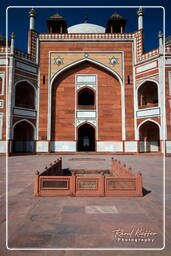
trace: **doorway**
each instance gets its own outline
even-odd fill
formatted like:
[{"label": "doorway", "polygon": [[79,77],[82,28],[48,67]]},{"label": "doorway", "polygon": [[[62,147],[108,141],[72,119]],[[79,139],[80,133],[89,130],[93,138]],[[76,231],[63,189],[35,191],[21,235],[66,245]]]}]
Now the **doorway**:
[{"label": "doorway", "polygon": [[16,153],[30,153],[34,152],[34,130],[33,126],[29,123],[25,121],[20,121],[22,122],[17,123],[14,128],[14,133],[13,148],[13,152]]},{"label": "doorway", "polygon": [[78,129],[78,136],[77,147],[77,151],[95,151],[95,130],[92,126],[88,124],[83,124],[85,125],[81,125]]}]

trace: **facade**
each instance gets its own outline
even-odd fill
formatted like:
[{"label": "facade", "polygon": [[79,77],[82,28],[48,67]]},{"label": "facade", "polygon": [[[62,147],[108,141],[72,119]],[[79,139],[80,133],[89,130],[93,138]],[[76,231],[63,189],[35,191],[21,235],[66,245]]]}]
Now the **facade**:
[{"label": "facade", "polygon": [[[159,32],[159,47],[147,53],[143,50],[144,39],[143,34],[143,9],[137,11],[138,19],[138,28],[136,32],[125,33],[126,20],[118,14],[112,14],[107,23],[106,28],[85,22],[68,28],[65,20],[62,16],[55,14],[47,20],[49,33],[36,33],[35,28],[35,12],[32,8],[29,13],[30,21],[28,35],[28,53],[15,49],[15,34],[11,35],[10,46],[6,47],[2,38],[0,43],[0,153],[5,153],[7,149],[9,153],[35,153],[68,152],[99,152],[127,154],[132,154],[152,152],[171,154],[171,38],[167,39],[164,47],[162,35]],[[164,59],[164,50],[166,54]],[[165,63],[166,68],[164,73]]]}]

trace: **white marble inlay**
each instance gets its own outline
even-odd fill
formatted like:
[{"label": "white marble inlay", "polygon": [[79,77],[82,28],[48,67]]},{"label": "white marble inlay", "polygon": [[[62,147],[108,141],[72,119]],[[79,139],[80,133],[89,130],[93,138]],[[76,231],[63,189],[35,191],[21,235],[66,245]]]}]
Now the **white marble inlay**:
[{"label": "white marble inlay", "polygon": [[114,206],[85,206],[85,212],[88,214],[110,214],[115,213],[113,214],[118,214],[118,211],[116,207]]},{"label": "white marble inlay", "polygon": [[94,119],[96,118],[96,111],[77,111],[77,118],[81,118],[79,119],[83,118],[87,118]]},{"label": "white marble inlay", "polygon": [[171,141],[166,141],[166,153],[171,153]]},{"label": "white marble inlay", "polygon": [[123,145],[122,141],[115,141],[117,142],[111,141],[97,141],[97,152],[123,152]]},{"label": "white marble inlay", "polygon": [[96,119],[90,119],[92,120],[86,119],[77,119],[76,122],[77,127],[78,126],[83,123],[87,122],[90,123],[95,126],[97,125]]},{"label": "white marble inlay", "polygon": [[25,116],[36,117],[36,111],[29,110],[16,108],[14,110],[14,115]]},{"label": "white marble inlay", "polygon": [[154,62],[141,66],[136,68],[136,73],[139,73],[150,69],[153,68],[157,67],[157,61],[154,61]]},{"label": "white marble inlay", "polygon": [[168,64],[166,65],[171,64],[171,57],[170,59],[166,59],[166,64]]},{"label": "white marble inlay", "polygon": [[17,61],[16,63],[16,67],[30,72],[36,73],[37,71],[37,69],[35,67],[31,66],[28,65]]},{"label": "white marble inlay", "polygon": [[0,100],[0,108],[3,108],[4,106],[4,100]]},{"label": "white marble inlay", "polygon": [[137,142],[135,141],[125,141],[125,152],[137,152],[138,148],[137,146]]},{"label": "white marble inlay", "polygon": [[6,59],[0,59],[0,65],[8,65],[8,60]]},{"label": "white marble inlay", "polygon": [[0,141],[0,153],[6,153],[6,141]]},{"label": "white marble inlay", "polygon": [[159,148],[158,143],[158,141],[151,141],[150,144],[150,151],[153,152],[158,152]]},{"label": "white marble inlay", "polygon": [[76,142],[74,141],[53,141],[52,140],[51,145],[50,147],[52,152],[76,152]]},{"label": "white marble inlay", "polygon": [[86,84],[82,83],[84,84],[77,84],[77,90],[79,90],[81,88],[85,87],[89,87],[95,90],[96,90],[96,84]]},{"label": "white marble inlay", "polygon": [[37,141],[36,146],[36,152],[48,152],[48,141]]},{"label": "white marble inlay", "polygon": [[147,117],[152,116],[159,116],[160,114],[160,108],[152,108],[150,109],[145,109],[139,110],[135,113],[137,113],[137,118]]},{"label": "white marble inlay", "polygon": [[77,75],[76,79],[77,83],[96,83],[96,75]]}]

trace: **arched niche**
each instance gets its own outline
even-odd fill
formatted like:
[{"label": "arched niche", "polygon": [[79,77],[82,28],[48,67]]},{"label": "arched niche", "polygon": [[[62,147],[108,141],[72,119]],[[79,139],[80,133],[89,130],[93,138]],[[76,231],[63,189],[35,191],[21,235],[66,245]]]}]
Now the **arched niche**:
[{"label": "arched niche", "polygon": [[158,106],[158,87],[156,83],[152,81],[147,81],[145,82],[139,86],[138,91],[138,107],[141,108],[145,108],[154,107]]},{"label": "arched niche", "polygon": [[139,134],[140,152],[156,152],[160,151],[160,128],[158,124],[152,121],[149,120],[143,123],[139,126]]},{"label": "arched niche", "polygon": [[13,152],[16,153],[29,153],[34,152],[34,145],[35,133],[35,129],[34,125],[30,122],[26,120],[22,120],[14,124],[13,129]]},{"label": "arched niche", "polygon": [[17,83],[15,87],[15,107],[25,108],[34,109],[35,109],[36,95],[34,86],[32,85],[27,81],[21,81]]}]

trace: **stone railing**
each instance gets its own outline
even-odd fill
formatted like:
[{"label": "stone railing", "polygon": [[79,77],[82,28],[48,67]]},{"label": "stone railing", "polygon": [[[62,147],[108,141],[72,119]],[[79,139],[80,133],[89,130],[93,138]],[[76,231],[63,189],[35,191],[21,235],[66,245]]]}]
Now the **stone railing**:
[{"label": "stone railing", "polygon": [[62,160],[61,158],[56,160],[52,163],[50,163],[49,167],[46,166],[44,171],[39,175],[41,176],[53,176],[57,175],[57,176],[61,175],[65,175],[64,174],[62,170]]},{"label": "stone railing", "polygon": [[111,172],[113,176],[119,176],[119,177],[123,176],[127,177],[125,176],[133,176],[132,169],[127,167],[126,165],[122,165],[120,161],[114,160],[112,157],[112,167]]},{"label": "stone railing", "polygon": [[42,33],[44,34],[39,34],[39,39],[45,39],[43,40],[50,39],[59,39],[57,40],[64,39],[83,39],[130,39],[134,38],[134,34],[132,33],[115,34],[95,33],[96,34],[91,33],[79,34],[81,33],[69,34],[58,34]]},{"label": "stone railing", "polygon": [[10,47],[2,46],[0,46],[0,53],[4,53],[8,52],[9,54],[10,50]]},{"label": "stone railing", "polygon": [[71,170],[67,169],[67,173],[64,168],[62,171],[62,163],[61,159],[55,162],[48,167],[46,167],[44,172],[40,174],[36,171],[34,179],[34,195],[37,196],[114,196],[127,196],[143,196],[142,189],[142,177],[141,173],[133,174],[131,169],[126,167],[116,160],[112,160],[112,170],[84,170],[80,169],[76,170]]},{"label": "stone railing", "polygon": [[171,46],[166,46],[165,49],[166,54],[167,53],[171,53]]},{"label": "stone railing", "polygon": [[27,59],[27,60],[31,61],[35,61],[35,56],[32,56],[32,55],[22,51],[15,49],[14,52],[15,55],[21,58]]},{"label": "stone railing", "polygon": [[147,53],[146,53],[139,57],[139,61],[147,60],[148,59],[154,56],[157,56],[159,53],[159,49],[156,49],[151,51]]}]

